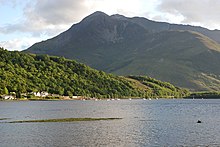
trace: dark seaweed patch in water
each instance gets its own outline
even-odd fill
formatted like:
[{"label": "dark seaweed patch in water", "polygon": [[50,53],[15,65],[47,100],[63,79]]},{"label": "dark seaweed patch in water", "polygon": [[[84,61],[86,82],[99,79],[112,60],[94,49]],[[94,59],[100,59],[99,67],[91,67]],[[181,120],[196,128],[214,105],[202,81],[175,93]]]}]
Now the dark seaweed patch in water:
[{"label": "dark seaweed patch in water", "polygon": [[28,123],[43,122],[68,122],[83,121],[95,121],[108,120],[112,120],[123,119],[121,118],[65,118],[61,119],[53,119],[37,120],[29,120],[13,121],[8,123]]},{"label": "dark seaweed patch in water", "polygon": [[2,120],[8,120],[10,118],[0,118],[0,122]]}]

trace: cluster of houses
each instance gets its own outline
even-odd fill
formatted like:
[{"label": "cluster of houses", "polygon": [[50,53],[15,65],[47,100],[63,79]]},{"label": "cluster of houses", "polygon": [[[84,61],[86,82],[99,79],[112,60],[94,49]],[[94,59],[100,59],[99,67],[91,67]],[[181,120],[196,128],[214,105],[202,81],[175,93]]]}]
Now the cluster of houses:
[{"label": "cluster of houses", "polygon": [[12,100],[16,99],[16,97],[12,95],[2,95],[1,98],[5,100]]},{"label": "cluster of houses", "polygon": [[49,96],[49,93],[47,92],[32,92],[29,94],[32,94],[37,97],[45,97]]},{"label": "cluster of houses", "polygon": [[[57,94],[51,94],[47,92],[43,92],[45,91],[41,92],[37,92],[23,93],[21,94],[23,98],[27,98],[29,94],[30,95],[31,95],[35,97],[42,97],[40,98],[52,97],[66,99],[70,99],[70,98],[74,99],[78,99],[80,97],[78,96],[71,96],[73,97],[65,96],[61,96]],[[0,98],[2,98],[2,100],[13,100],[17,99],[16,97],[16,93],[14,92],[9,93],[11,94],[5,95],[0,95]]]},{"label": "cluster of houses", "polygon": [[8,95],[0,95],[0,99],[1,98],[5,100],[12,100],[16,99],[16,95],[15,97],[16,93],[14,92],[10,92],[10,94]]}]

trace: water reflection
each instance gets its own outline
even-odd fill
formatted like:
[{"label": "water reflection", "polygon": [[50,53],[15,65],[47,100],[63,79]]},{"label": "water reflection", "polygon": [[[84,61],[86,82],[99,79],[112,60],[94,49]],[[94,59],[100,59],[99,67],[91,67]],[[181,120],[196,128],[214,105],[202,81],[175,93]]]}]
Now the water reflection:
[{"label": "water reflection", "polygon": [[[0,102],[0,118],[12,118],[9,120],[20,120],[61,118],[80,117],[122,117],[123,119],[119,120],[86,122],[52,123],[32,123],[18,124],[0,123],[0,141],[2,146],[76,146],[177,146],[216,145],[220,145],[220,129],[218,126],[220,119],[219,114],[220,110],[219,106],[220,100],[154,100],[150,101],[138,100],[123,100],[119,101],[74,101],[22,102]],[[203,120],[201,124],[195,123],[199,119]],[[0,120],[0,122],[9,121],[7,120]]]}]

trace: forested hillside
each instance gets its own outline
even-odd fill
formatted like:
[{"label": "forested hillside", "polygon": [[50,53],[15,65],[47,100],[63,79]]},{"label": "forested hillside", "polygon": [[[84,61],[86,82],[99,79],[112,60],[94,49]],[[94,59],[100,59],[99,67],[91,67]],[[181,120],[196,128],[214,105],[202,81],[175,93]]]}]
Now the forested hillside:
[{"label": "forested hillside", "polygon": [[184,96],[188,94],[187,90],[183,90],[175,87],[173,85],[167,86],[168,84],[160,81],[152,81],[147,84],[147,79],[141,80],[137,77],[132,76],[127,78],[115,76],[111,74],[107,74],[102,71],[95,70],[85,65],[72,60],[66,59],[62,57],[59,57],[44,55],[27,54],[18,52],[13,52],[7,51],[2,48],[0,50],[0,94],[7,94],[11,92],[17,92],[22,93],[42,91],[46,91],[50,93],[69,96],[76,95],[82,96],[103,98],[110,97],[167,97],[172,96],[179,97]]}]

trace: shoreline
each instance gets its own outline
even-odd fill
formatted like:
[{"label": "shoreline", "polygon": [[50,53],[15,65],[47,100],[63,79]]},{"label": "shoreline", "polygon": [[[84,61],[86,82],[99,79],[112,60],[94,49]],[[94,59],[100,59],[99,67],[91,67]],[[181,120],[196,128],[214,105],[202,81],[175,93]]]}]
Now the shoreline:
[{"label": "shoreline", "polygon": [[199,97],[191,98],[193,97],[179,98],[139,98],[135,97],[137,98],[80,98],[76,99],[72,98],[48,98],[50,99],[44,98],[26,98],[12,99],[8,100],[10,99],[0,99],[0,101],[9,101],[7,102],[12,101],[111,101],[128,100],[158,100],[162,99],[167,100],[180,99],[193,100],[210,99],[220,99],[220,97],[201,97],[197,98]]},{"label": "shoreline", "polygon": [[[104,101],[102,100],[106,101],[110,100],[111,101],[128,100],[140,100],[138,99],[142,100],[140,99],[147,100],[159,100],[155,98],[92,98],[76,99],[58,99],[60,98],[50,99],[38,98],[34,99],[36,98],[32,99],[34,98],[28,99],[24,99],[22,98],[20,99],[7,100],[1,99],[0,101]],[[169,98],[158,98],[161,99],[171,99]],[[179,99],[183,99],[181,98],[176,98]]]}]

